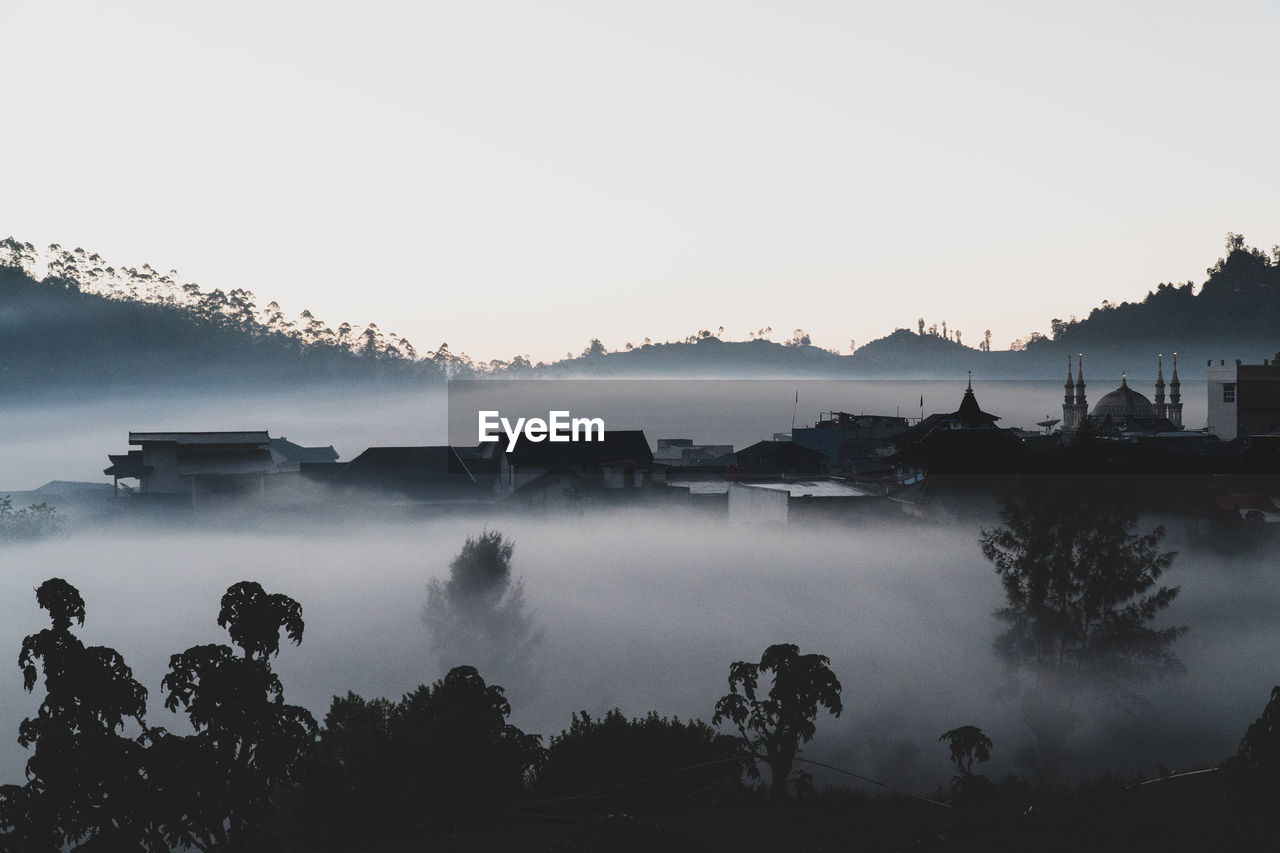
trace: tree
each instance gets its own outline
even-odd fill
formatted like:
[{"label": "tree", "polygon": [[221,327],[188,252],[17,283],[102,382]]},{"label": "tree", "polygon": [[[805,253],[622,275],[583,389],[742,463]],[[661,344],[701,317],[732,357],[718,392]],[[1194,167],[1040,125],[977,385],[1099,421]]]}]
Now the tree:
[{"label": "tree", "polygon": [[273,792],[293,781],[298,759],[314,741],[317,725],[308,710],[284,703],[283,686],[270,665],[270,658],[279,654],[281,630],[293,642],[300,645],[304,627],[300,603],[285,595],[267,594],[257,582],[244,581],[231,586],[222,598],[217,623],[226,629],[240,653],[227,646],[215,644],[194,647],[171,657],[170,671],[161,682],[168,710],[184,709],[197,734],[187,737],[164,735],[153,745],[155,760],[152,765],[169,843],[203,849],[248,849],[265,843]]},{"label": "tree", "polygon": [[585,711],[573,715],[569,729],[551,739],[544,766],[538,772],[536,790],[540,797],[558,798],[602,790],[629,807],[643,801],[675,802],[719,788],[723,784],[732,784],[741,778],[741,754],[737,737],[721,734],[698,719],[686,723],[676,718],[660,717],[656,711],[630,720],[617,707],[594,719]]},{"label": "tree", "polygon": [[995,613],[1008,627],[995,639],[995,650],[1008,666],[1029,673],[1033,681],[1023,709],[1036,740],[1037,760],[1046,779],[1053,780],[1065,754],[1064,741],[1075,724],[1071,701],[1083,691],[1134,699],[1126,685],[1158,675],[1182,672],[1182,665],[1170,647],[1187,629],[1152,625],[1177,596],[1179,588],[1158,585],[1162,575],[1171,565],[1175,554],[1158,550],[1163,527],[1142,536],[1133,532],[1137,514],[1117,505],[1108,505],[1103,495],[1080,495],[1065,487],[1050,491],[1006,495],[1001,499],[1003,527],[981,530],[980,541],[984,556],[992,562],[1005,590],[1006,605]]},{"label": "tree", "polygon": [[450,562],[448,580],[433,579],[428,585],[428,594],[422,617],[429,631],[437,658],[445,669],[464,664],[483,666],[487,672],[497,672],[506,684],[514,680],[523,688],[532,688],[538,680],[532,666],[532,654],[542,639],[534,618],[526,609],[523,582],[512,578],[513,543],[499,531],[484,531],[476,536],[468,536],[459,554]]},{"label": "tree", "polygon": [[[716,703],[713,725],[728,719],[738,728],[746,748],[753,757],[769,766],[771,773],[771,794],[776,800],[786,799],[787,783],[801,743],[808,743],[816,733],[815,719],[821,706],[837,718],[843,710],[840,697],[842,686],[830,668],[828,657],[816,654],[800,655],[796,644],[776,644],[767,648],[758,664],[739,661],[730,665],[729,692]],[[772,673],[773,683],[766,697],[758,696],[759,681],[763,673]],[[755,763],[750,766],[754,777]]]},{"label": "tree", "polygon": [[288,796],[291,835],[307,850],[366,850],[371,843],[403,836],[427,823],[489,821],[522,793],[544,757],[539,736],[527,734],[506,721],[512,710],[500,686],[487,684],[472,666],[457,667],[431,686],[420,686],[396,703],[385,699],[366,700],[353,693],[333,701],[317,746],[307,758],[298,785]]},{"label": "tree", "polygon": [[1229,791],[1234,801],[1249,817],[1260,817],[1274,825],[1280,822],[1274,807],[1277,796],[1280,792],[1280,685],[1271,691],[1270,699],[1259,718],[1251,724],[1242,739],[1236,755],[1229,759],[1224,766],[1229,782]]},{"label": "tree", "polygon": [[55,507],[43,502],[30,505],[24,508],[14,509],[11,499],[8,495],[0,497],[0,542],[9,541],[26,541],[44,538],[60,533],[63,528],[63,522]]},{"label": "tree", "polygon": [[987,798],[993,793],[994,787],[986,777],[971,773],[974,762],[983,763],[989,760],[993,742],[979,727],[965,725],[944,733],[939,738],[939,742],[946,741],[949,747],[950,757],[958,772],[951,782],[951,789],[956,800],[970,802]]},{"label": "tree", "polygon": [[0,788],[0,848],[27,851],[58,851],[70,844],[85,850],[135,850],[162,846],[151,820],[141,741],[121,736],[127,720],[143,726],[147,692],[115,649],[85,645],[70,631],[72,623],[84,626],[85,604],[77,589],[59,577],[43,582],[35,593],[39,607],[49,612],[52,627],[24,638],[19,658],[25,690],[32,691],[42,669],[47,692],[36,716],[21,721],[18,743],[34,750],[26,766],[28,781],[25,786],[7,785]]}]

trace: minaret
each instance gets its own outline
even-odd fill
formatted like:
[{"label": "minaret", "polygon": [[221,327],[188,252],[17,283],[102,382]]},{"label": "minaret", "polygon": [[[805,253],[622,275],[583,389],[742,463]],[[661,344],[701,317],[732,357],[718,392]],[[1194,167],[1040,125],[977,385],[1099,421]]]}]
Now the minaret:
[{"label": "minaret", "polygon": [[1162,354],[1158,354],[1158,369],[1155,390],[1155,396],[1154,405],[1156,416],[1163,418],[1167,417],[1167,409],[1165,401],[1165,385],[1162,373]]},{"label": "minaret", "polygon": [[1173,352],[1173,370],[1170,386],[1171,398],[1167,416],[1178,430],[1183,429],[1182,414],[1182,404],[1180,398],[1180,384],[1177,371],[1177,353]]},{"label": "minaret", "polygon": [[1086,406],[1085,383],[1083,375],[1082,354],[1078,354],[1078,378],[1076,384],[1076,406]]},{"label": "minaret", "polygon": [[1062,429],[1069,432],[1075,430],[1074,417],[1074,383],[1069,355],[1067,360],[1068,370],[1063,404]]}]

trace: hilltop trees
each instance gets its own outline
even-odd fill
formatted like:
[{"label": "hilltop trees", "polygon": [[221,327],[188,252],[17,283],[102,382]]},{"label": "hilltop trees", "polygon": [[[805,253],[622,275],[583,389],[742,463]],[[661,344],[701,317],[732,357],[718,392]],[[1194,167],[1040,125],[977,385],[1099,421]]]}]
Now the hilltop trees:
[{"label": "hilltop trees", "polygon": [[[775,644],[766,649],[759,663],[735,662],[730,667],[729,692],[716,703],[713,725],[728,720],[737,727],[749,752],[753,757],[769,766],[771,773],[771,795],[778,800],[787,798],[787,785],[800,744],[809,742],[816,732],[815,719],[821,706],[838,717],[843,709],[840,697],[841,685],[830,668],[829,658],[816,654],[800,655],[798,647],[791,644]],[[762,674],[772,674],[773,682],[766,696],[757,694]]]}]

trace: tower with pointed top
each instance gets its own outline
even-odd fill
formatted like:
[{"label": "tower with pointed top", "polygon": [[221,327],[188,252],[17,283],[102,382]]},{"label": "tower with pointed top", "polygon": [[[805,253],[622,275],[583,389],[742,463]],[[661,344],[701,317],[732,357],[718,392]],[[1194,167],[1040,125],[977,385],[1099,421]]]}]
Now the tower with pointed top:
[{"label": "tower with pointed top", "polygon": [[1173,369],[1170,387],[1170,402],[1167,408],[1166,416],[1178,430],[1183,429],[1182,410],[1182,404],[1180,396],[1180,384],[1177,371],[1177,352],[1173,352]]},{"label": "tower with pointed top", "polygon": [[1062,431],[1066,433],[1074,433],[1083,428],[1088,411],[1085,395],[1085,386],[1083,377],[1082,354],[1079,354],[1078,378],[1073,382],[1070,360],[1068,356],[1068,372],[1064,395],[1062,425]]},{"label": "tower with pointed top", "polygon": [[1165,384],[1162,371],[1162,353],[1158,355],[1158,368],[1155,389],[1154,405],[1156,416],[1160,418],[1168,418],[1168,409],[1165,399]]}]

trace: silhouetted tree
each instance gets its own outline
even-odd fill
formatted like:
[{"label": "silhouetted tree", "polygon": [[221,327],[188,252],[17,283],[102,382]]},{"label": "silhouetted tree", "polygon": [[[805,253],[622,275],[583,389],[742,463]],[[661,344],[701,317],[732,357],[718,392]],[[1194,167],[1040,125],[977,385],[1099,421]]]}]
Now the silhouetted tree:
[{"label": "silhouetted tree", "polygon": [[1084,498],[1067,488],[1004,496],[1001,501],[1004,526],[980,531],[981,548],[1002,580],[1007,603],[995,615],[1009,626],[995,641],[995,651],[1009,666],[1029,672],[1034,679],[1023,709],[1036,740],[1040,769],[1046,780],[1054,780],[1065,752],[1064,741],[1075,724],[1070,699],[1085,689],[1133,699],[1126,686],[1154,675],[1182,672],[1182,665],[1170,647],[1187,629],[1180,627],[1155,628],[1152,624],[1178,595],[1178,588],[1157,585],[1175,554],[1158,550],[1163,527],[1142,536],[1133,532],[1137,516],[1095,494]]},{"label": "silhouetted tree", "polygon": [[77,589],[59,577],[43,582],[35,592],[39,607],[48,611],[53,626],[24,638],[18,661],[26,691],[32,691],[42,670],[47,692],[36,716],[21,721],[18,742],[34,751],[26,766],[27,784],[0,786],[0,849],[37,853],[64,849],[68,845],[81,850],[124,851],[161,848],[160,838],[152,823],[141,741],[121,736],[128,720],[142,727],[147,694],[115,649],[84,645],[70,630],[73,622],[83,627],[86,607]]},{"label": "silhouetted tree", "polygon": [[1260,716],[1249,727],[1241,741],[1237,753],[1225,765],[1233,801],[1250,818],[1260,817],[1274,825],[1280,823],[1275,807],[1280,791],[1280,685],[1271,691],[1270,699]]},{"label": "silhouetted tree", "polygon": [[184,844],[202,849],[257,849],[269,834],[268,818],[273,790],[290,782],[301,753],[315,741],[316,723],[305,708],[285,704],[282,685],[269,660],[279,653],[281,630],[295,645],[301,642],[304,625],[299,603],[285,595],[267,594],[259,584],[245,580],[230,587],[222,599],[217,624],[226,628],[239,653],[224,645],[213,644],[194,647],[171,657],[169,673],[162,680],[166,707],[173,712],[182,706],[197,733],[187,737],[163,734],[153,746],[152,773],[160,795],[167,840],[174,845]]},{"label": "silhouetted tree", "polygon": [[[787,784],[800,744],[809,742],[816,731],[815,720],[820,706],[837,716],[842,712],[841,685],[830,668],[829,658],[816,654],[800,655],[797,646],[790,644],[775,644],[766,649],[759,663],[735,662],[730,666],[729,683],[730,692],[717,702],[713,725],[729,719],[738,729],[746,747],[754,758],[767,764],[771,771],[771,794],[776,799],[787,798]],[[765,697],[757,695],[761,675],[772,674],[773,683]],[[750,769],[754,775],[756,765],[752,762]]]},{"label": "silhouetted tree", "polygon": [[959,775],[970,775],[974,762],[983,763],[989,760],[992,742],[979,727],[967,725],[943,733],[939,738],[939,742],[947,741],[951,760],[956,767]]},{"label": "silhouetted tree", "polygon": [[983,763],[989,760],[993,742],[978,726],[966,725],[948,731],[939,736],[939,741],[948,743],[950,758],[957,769],[957,775],[951,780],[951,790],[957,801],[970,802],[983,799],[994,793],[994,787],[986,777],[972,773],[972,767],[975,762]]},{"label": "silhouetted tree", "polygon": [[660,717],[656,711],[630,720],[617,708],[594,720],[586,711],[573,715],[570,728],[551,739],[544,766],[538,773],[536,791],[541,797],[562,797],[600,791],[631,809],[642,803],[688,801],[689,797],[710,792],[737,781],[741,774],[739,738],[721,734],[698,719],[685,723],[676,718]]},{"label": "silhouetted tree", "polygon": [[457,667],[431,686],[421,686],[395,703],[384,699],[366,700],[354,694],[334,698],[317,746],[305,760],[298,784],[285,799],[284,825],[301,841],[302,849],[347,850],[363,848],[371,842],[420,834],[427,827],[490,822],[524,792],[532,775],[544,759],[539,736],[526,734],[506,721],[512,711],[500,686],[487,685],[472,666]]},{"label": "silhouetted tree", "polygon": [[428,596],[422,615],[431,637],[435,654],[445,669],[464,664],[484,666],[487,672],[495,672],[507,682],[517,678],[523,687],[531,687],[537,675],[531,672],[532,656],[541,639],[534,617],[526,610],[522,580],[513,580],[511,567],[514,545],[498,531],[485,531],[477,536],[469,536],[459,554],[450,562],[448,580],[433,579],[428,585]]},{"label": "silhouetted tree", "polygon": [[811,340],[809,334],[802,329],[797,328],[793,332],[792,337],[784,343],[784,346],[795,347],[810,346]]}]

